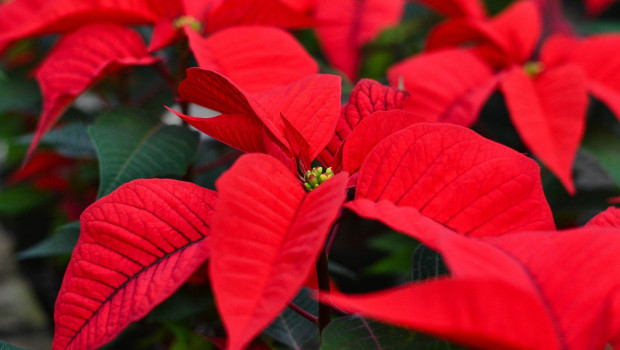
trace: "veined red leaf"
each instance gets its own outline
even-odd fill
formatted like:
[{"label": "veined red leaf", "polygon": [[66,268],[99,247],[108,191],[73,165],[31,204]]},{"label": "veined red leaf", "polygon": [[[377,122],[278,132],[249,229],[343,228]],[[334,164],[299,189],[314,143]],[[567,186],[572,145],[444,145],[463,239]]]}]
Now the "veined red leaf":
[{"label": "veined red leaf", "polygon": [[[340,78],[333,75],[312,75],[285,86],[276,89],[254,94],[248,94],[225,77],[215,72],[192,67],[188,71],[188,77],[180,84],[179,91],[183,99],[228,114],[240,114],[235,118],[257,118],[277,140],[291,151],[285,136],[285,128],[281,116],[287,118],[296,129],[303,135],[310,147],[309,151],[310,159],[314,159],[330,140],[337,121],[340,104]],[[212,135],[210,127],[215,127],[215,122],[196,123],[196,127],[207,134]],[[188,118],[178,113],[176,114],[185,119],[191,124],[197,122],[196,118]],[[239,140],[221,140],[229,145]]]},{"label": "veined red leaf", "polygon": [[144,317],[150,310],[169,296],[210,256],[210,225],[217,193],[189,183],[173,180],[136,180],[125,185],[90,206],[81,216],[81,234],[64,277],[55,308],[55,328],[54,349],[95,349],[110,341],[132,322]]},{"label": "veined red leaf", "polygon": [[392,0],[388,1],[378,0],[342,0],[337,2],[329,0],[317,0],[314,14],[320,23],[316,31],[323,50],[327,58],[333,66],[343,72],[351,81],[355,81],[361,59],[361,50],[364,45],[377,37],[381,31],[398,24],[404,10],[405,0]]},{"label": "veined red leaf", "polygon": [[591,219],[585,226],[588,227],[609,227],[620,228],[620,209],[612,206],[608,208],[604,211],[598,214]]},{"label": "veined red leaf", "polygon": [[243,155],[216,183],[219,196],[213,228],[212,256],[210,264],[211,281],[220,314],[228,333],[228,349],[242,349],[282,311],[303,285],[315,263],[318,255],[345,199],[346,173],[337,175],[309,193],[305,192],[298,178],[281,163],[270,156],[258,154]]},{"label": "veined red leaf", "polygon": [[543,193],[538,166],[534,161],[509,148],[484,138],[470,130],[456,125],[419,123],[393,134],[382,141],[371,151],[360,168],[355,198],[365,198],[374,201],[386,199],[400,206],[411,206],[418,209],[421,213],[461,233],[474,236],[496,235],[523,229],[554,229],[551,211]]},{"label": "veined red leaf", "polygon": [[292,35],[278,28],[255,26],[237,26],[219,31],[205,39],[192,29],[186,28],[185,31],[188,37],[190,47],[196,58],[201,68],[216,71],[227,77],[246,92],[256,92],[268,90],[292,83],[295,81],[318,72],[318,66],[314,60],[297,41]]},{"label": "veined red leaf", "polygon": [[483,2],[476,0],[414,0],[412,1],[421,3],[431,8],[435,11],[449,17],[483,18],[486,18],[486,11]]},{"label": "veined red leaf", "polygon": [[585,73],[587,82],[588,90],[597,98],[607,105],[620,121],[620,55],[616,49],[620,44],[620,35],[616,34],[601,34],[589,37],[579,42],[571,53],[570,62],[577,63]]},{"label": "veined red leaf", "polygon": [[325,166],[333,165],[335,155],[342,143],[356,127],[361,120],[367,117],[376,111],[384,111],[402,108],[408,95],[406,92],[387,86],[381,84],[371,79],[362,79],[354,87],[349,97],[349,102],[341,108],[341,112],[336,125],[336,129],[329,143],[321,153],[319,158]]},{"label": "veined red leaf", "polygon": [[392,110],[388,111],[377,111],[361,121],[349,136],[342,147],[342,169],[350,173],[355,173],[359,168],[370,151],[382,140],[395,132],[403,129],[413,124],[426,121],[425,119],[414,114],[400,110]]},{"label": "veined red leaf", "polygon": [[[27,20],[23,20],[19,25],[11,26],[10,30],[0,32],[0,41],[6,39],[14,40],[21,38],[58,32],[70,32],[81,26],[102,21],[110,21],[125,24],[140,24],[155,23],[161,17],[173,17],[180,14],[181,10],[180,3],[176,1],[143,0],[131,1],[101,0],[76,0],[36,1],[34,3],[30,0],[14,0],[10,6],[15,8],[26,9],[28,14]],[[30,4],[36,4],[41,5],[35,7]]]},{"label": "veined red leaf", "polygon": [[155,58],[149,56],[140,35],[131,29],[113,24],[94,24],[82,28],[62,38],[38,69],[35,75],[40,85],[44,100],[43,105],[44,110],[40,118],[35,135],[29,149],[29,156],[33,152],[42,136],[53,126],[63,112],[72,102],[76,98],[98,80],[104,76],[125,66],[138,65],[147,65],[156,62]]},{"label": "veined red leaf", "polygon": [[[398,323],[481,348],[496,349],[498,343],[511,348],[585,349],[602,348],[607,343],[615,341],[620,333],[620,288],[620,283],[615,277],[620,269],[620,263],[616,257],[620,244],[619,229],[585,228],[560,232],[522,232],[493,237],[471,238],[456,234],[422,216],[412,208],[404,207],[398,208],[387,202],[374,203],[357,201],[347,206],[363,216],[378,219],[394,229],[413,236],[439,252],[450,269],[452,279],[418,283],[395,290],[385,291],[378,294],[358,297],[339,297],[349,311],[364,313],[385,321]],[[489,306],[477,307],[479,293],[487,294]],[[535,321],[539,330],[512,333],[517,329],[530,326]],[[395,304],[407,309],[405,315],[389,311]],[[517,304],[523,309],[507,313],[494,311],[509,308]],[[463,284],[463,291],[447,287],[456,284]],[[498,291],[485,290],[488,285],[497,285]],[[432,307],[432,311],[418,304],[417,300]],[[591,276],[598,276],[594,284]]]},{"label": "veined red leaf", "polygon": [[587,12],[590,16],[595,16],[599,15],[610,6],[614,3],[615,0],[584,0],[585,7]]},{"label": "veined red leaf", "polygon": [[235,25],[259,25],[272,26],[289,29],[309,27],[315,25],[315,20],[301,12],[287,6],[284,2],[277,0],[226,0],[219,6],[209,13],[206,22],[206,31],[211,32]]},{"label": "veined red leaf", "polygon": [[521,138],[528,147],[560,180],[569,193],[574,194],[575,190],[572,174],[572,166],[579,145],[585,131],[586,111],[588,102],[585,79],[581,70],[576,65],[563,65],[556,67],[548,68],[534,78],[529,77],[521,67],[514,67],[502,78],[501,88],[504,95],[511,119]]},{"label": "veined red leaf", "polygon": [[539,58],[540,62],[546,67],[548,67],[568,63],[573,53],[578,49],[579,39],[571,35],[559,34],[555,34],[546,38],[540,51]]},{"label": "veined red leaf", "polygon": [[388,79],[391,86],[398,86],[401,81],[405,89],[410,95],[403,109],[417,114],[431,121],[440,121],[469,126],[475,122],[482,107],[497,85],[498,81],[491,68],[480,58],[475,54],[469,51],[458,49],[449,49],[419,55],[401,62],[391,67],[388,72]]}]

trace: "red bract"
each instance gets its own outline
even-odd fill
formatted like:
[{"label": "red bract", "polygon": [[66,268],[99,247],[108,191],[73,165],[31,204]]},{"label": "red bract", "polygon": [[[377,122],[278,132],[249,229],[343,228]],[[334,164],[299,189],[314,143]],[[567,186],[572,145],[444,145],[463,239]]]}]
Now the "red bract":
[{"label": "red bract", "polygon": [[615,78],[617,62],[620,58],[612,49],[618,42],[615,36],[592,37],[579,42],[571,38],[555,37],[544,42],[539,61],[530,61],[540,35],[541,25],[536,3],[530,1],[518,1],[493,19],[467,18],[454,19],[439,26],[430,36],[428,47],[435,49],[456,45],[464,41],[475,41],[478,45],[472,49],[441,49],[406,60],[390,69],[388,76],[392,86],[403,80],[405,88],[411,95],[413,109],[425,118],[470,125],[476,121],[481,107],[499,83],[514,125],[526,145],[560,180],[570,194],[575,192],[572,174],[573,161],[585,129],[588,91],[610,106],[615,113],[620,115],[620,89]]},{"label": "red bract", "polygon": [[[332,75],[314,75],[280,88],[256,94],[248,94],[224,77],[215,72],[196,68],[188,69],[188,78],[180,84],[179,90],[183,99],[224,113],[214,118],[200,118],[187,116],[174,112],[196,128],[225,143],[246,152],[270,153],[288,164],[292,171],[296,169],[295,156],[295,133],[299,133],[308,145],[307,159],[297,159],[306,165],[318,155],[332,137],[338,115],[340,103],[340,78]],[[290,124],[287,132],[285,119]],[[291,126],[294,131],[290,132]]]},{"label": "red bract", "polygon": [[329,143],[319,155],[319,160],[325,165],[334,165],[335,157],[343,142],[363,119],[369,116],[374,112],[379,111],[384,111],[403,108],[408,100],[408,94],[400,90],[383,85],[375,81],[368,79],[361,79],[355,86],[350,94],[348,103],[341,108],[340,115],[337,122],[335,131]]},{"label": "red bract", "polygon": [[620,228],[620,209],[613,207],[609,207],[609,208],[593,217],[586,225],[586,227],[607,227]]},{"label": "red bract", "polygon": [[80,217],[81,234],[64,277],[55,308],[55,326],[54,349],[95,349],[110,341],[132,322],[143,317],[154,307],[173,293],[210,255],[210,240],[212,209],[216,199],[216,193],[189,183],[171,180],[137,180],[120,187],[114,192],[91,205]]},{"label": "red bract", "polygon": [[318,37],[327,58],[334,67],[340,70],[353,82],[357,76],[361,60],[361,52],[363,45],[368,43],[379,35],[381,31],[395,25],[400,21],[404,8],[405,0],[392,0],[388,1],[378,0],[342,0],[338,1],[324,0],[315,0],[315,9],[314,14],[320,23],[317,29]]},{"label": "red bract", "polygon": [[355,198],[375,201],[388,200],[399,206],[410,206],[416,208],[423,214],[461,233],[474,236],[488,236],[528,229],[555,229],[553,219],[540,184],[539,169],[534,161],[506,147],[486,139],[465,128],[456,125],[417,123],[386,138],[374,147],[362,164],[357,182]]},{"label": "red bract", "polygon": [[585,228],[561,232],[529,232],[509,234],[497,237],[474,238],[464,237],[421,215],[417,210],[407,207],[399,208],[388,202],[373,203],[366,201],[357,201],[348,206],[362,216],[378,219],[400,232],[410,235],[440,253],[451,272],[451,277],[413,284],[372,294],[357,296],[334,295],[325,299],[350,312],[357,312],[385,321],[412,328],[474,347],[488,349],[504,348],[525,349],[587,349],[602,348],[608,343],[615,345],[620,333],[620,284],[616,277],[620,269],[617,252],[620,247],[620,232],[616,229]]},{"label": "red bract", "polygon": [[219,311],[228,332],[228,349],[242,349],[264,328],[277,317],[304,284],[315,264],[317,258],[345,199],[346,173],[338,174],[307,194],[299,179],[277,160],[267,155],[252,154],[243,156],[216,183],[219,195],[213,227],[212,255],[210,263],[210,276]]},{"label": "red bract", "polygon": [[448,17],[456,18],[460,17],[475,18],[486,18],[486,11],[482,3],[478,1],[466,0],[412,0],[415,2],[419,2]]},{"label": "red bract", "polygon": [[40,118],[35,135],[28,151],[29,157],[33,152],[40,139],[55,123],[63,112],[73,101],[80,94],[105,75],[117,71],[125,66],[138,65],[146,65],[154,63],[158,60],[149,56],[140,35],[131,29],[113,24],[94,24],[80,29],[62,38],[38,69],[35,75],[39,82],[44,99],[43,112]]}]

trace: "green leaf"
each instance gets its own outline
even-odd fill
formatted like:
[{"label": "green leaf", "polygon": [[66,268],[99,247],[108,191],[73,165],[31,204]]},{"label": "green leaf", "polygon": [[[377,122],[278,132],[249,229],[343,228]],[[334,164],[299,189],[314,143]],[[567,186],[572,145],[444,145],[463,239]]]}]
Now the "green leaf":
[{"label": "green leaf", "polygon": [[50,193],[37,190],[26,184],[20,184],[5,189],[0,192],[0,216],[12,216],[22,214],[45,204],[52,199],[52,194]]},{"label": "green leaf", "polygon": [[47,257],[71,254],[78,240],[80,232],[80,224],[78,220],[61,226],[55,230],[53,235],[29,248],[17,254],[18,259],[26,259]]},{"label": "green leaf", "polygon": [[[268,335],[282,343],[294,349],[318,349],[320,342],[318,328],[316,324],[305,318],[288,306],[264,332]],[[318,315],[318,303],[311,297],[308,289],[304,287],[294,299],[293,303],[314,316]]]},{"label": "green leaf", "polygon": [[18,347],[14,345],[12,345],[0,340],[0,350],[27,350],[24,348]]},{"label": "green leaf", "polygon": [[29,74],[23,69],[18,69],[13,71],[7,72],[0,77],[0,91],[2,91],[0,102],[0,113],[10,111],[33,110],[37,110],[41,95],[35,80],[31,79],[24,79]]},{"label": "green leaf", "polygon": [[[68,157],[83,158],[94,158],[96,154],[93,144],[87,132],[87,125],[81,122],[77,122],[53,130],[45,135],[41,142],[43,144],[53,147],[57,153]],[[31,134],[20,138],[19,142],[24,144],[29,145],[33,137]]]},{"label": "green leaf", "polygon": [[616,185],[620,186],[620,152],[617,151],[620,149],[620,138],[617,133],[612,132],[615,130],[603,129],[595,129],[593,130],[588,130],[582,143],[582,151],[598,160],[600,166],[614,181]]},{"label": "green leaf", "polygon": [[433,338],[420,333],[392,326],[379,322],[367,319],[358,315],[352,315],[339,318],[332,321],[323,331],[323,343],[320,350],[374,350],[379,349],[386,350],[413,349],[438,350],[461,349],[460,347],[451,344],[445,341]]},{"label": "green leaf", "polygon": [[420,244],[415,250],[412,255],[412,281],[419,281],[432,278],[436,278],[443,275],[448,275],[449,272],[441,256],[435,251],[422,244]]},{"label": "green leaf", "polygon": [[99,117],[95,125],[89,128],[89,133],[94,143],[100,162],[100,169],[101,179],[98,197],[108,194],[121,185],[134,179],[184,175],[188,166],[195,155],[199,139],[199,134],[184,127],[163,124],[141,115],[127,112],[121,113],[116,112],[103,115]]},{"label": "green leaf", "polygon": [[373,321],[357,315],[352,315],[333,320],[323,331],[323,339],[322,350],[349,350],[402,349],[412,349],[412,342],[416,336],[413,332],[399,328],[393,327],[379,322]]},{"label": "green leaf", "polygon": [[411,255],[419,243],[415,240],[403,234],[390,232],[373,239],[368,245],[374,249],[385,253],[386,257],[366,269],[366,272],[373,275],[380,275],[391,274],[398,275],[408,270],[411,262]]}]

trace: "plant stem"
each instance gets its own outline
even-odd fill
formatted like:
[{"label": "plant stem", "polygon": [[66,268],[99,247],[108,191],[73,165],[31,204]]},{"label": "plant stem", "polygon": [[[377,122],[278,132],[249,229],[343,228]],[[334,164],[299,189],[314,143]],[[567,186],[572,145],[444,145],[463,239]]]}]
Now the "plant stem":
[{"label": "plant stem", "polygon": [[299,314],[303,317],[314,323],[318,323],[318,317],[311,314],[292,302],[289,302],[287,306]]},{"label": "plant stem", "polygon": [[[330,292],[330,285],[328,267],[328,261],[326,251],[322,250],[318,258],[316,267],[317,269],[317,273],[319,290],[323,292]],[[319,307],[318,324],[320,333],[328,325],[331,319],[331,307],[328,305],[320,302]]]}]

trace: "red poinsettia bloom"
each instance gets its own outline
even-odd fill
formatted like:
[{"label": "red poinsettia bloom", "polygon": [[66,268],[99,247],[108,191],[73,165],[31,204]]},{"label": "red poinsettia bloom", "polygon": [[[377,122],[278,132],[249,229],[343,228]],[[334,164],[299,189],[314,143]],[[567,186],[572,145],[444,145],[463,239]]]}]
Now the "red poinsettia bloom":
[{"label": "red poinsettia bloom", "polygon": [[613,4],[616,0],[584,0],[585,7],[588,14],[592,16],[596,16],[600,14]]},{"label": "red poinsettia bloom", "polygon": [[[479,112],[489,95],[499,86],[504,95],[513,124],[526,145],[561,181],[571,194],[575,191],[572,176],[572,165],[585,128],[585,122],[588,99],[587,91],[599,98],[613,109],[619,102],[620,93],[614,81],[616,73],[613,68],[620,56],[610,52],[603,40],[615,40],[613,36],[596,36],[584,39],[570,52],[554,38],[544,41],[538,61],[531,59],[540,35],[541,26],[536,4],[531,1],[519,1],[494,18],[489,19],[469,18],[454,19],[442,24],[431,33],[427,46],[432,51],[401,62],[390,69],[388,76],[391,83],[396,86],[401,80],[411,96],[408,109],[430,119],[470,125],[476,121]],[[479,44],[472,49],[446,48],[465,41],[474,41]],[[603,56],[606,64],[602,66]]]},{"label": "red poinsettia bloom", "polygon": [[[200,66],[219,71],[250,91],[268,90],[317,72],[318,66],[295,39],[284,31],[269,27],[248,27],[248,25],[264,25],[294,28],[312,25],[312,20],[276,1],[233,0],[200,2],[186,1],[160,2],[156,1],[122,2],[104,0],[89,2],[68,0],[40,3],[30,0],[17,0],[3,6],[4,16],[0,16],[0,27],[7,28],[0,36],[0,43],[5,43],[26,37],[57,32],[67,33],[39,68],[36,75],[44,96],[44,110],[28,155],[31,155],[39,140],[54,124],[63,112],[77,96],[101,78],[126,66],[150,64],[157,62],[149,53],[168,45],[185,33],[189,41],[189,46]],[[121,24],[146,24],[155,25],[150,45],[147,51],[139,34]],[[212,34],[206,38],[201,35]]]}]

